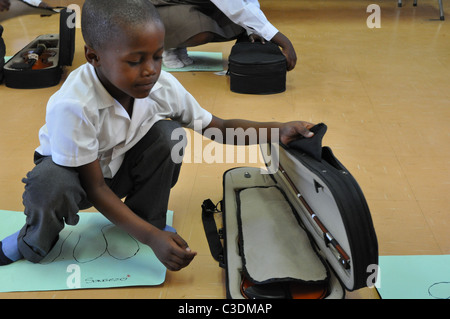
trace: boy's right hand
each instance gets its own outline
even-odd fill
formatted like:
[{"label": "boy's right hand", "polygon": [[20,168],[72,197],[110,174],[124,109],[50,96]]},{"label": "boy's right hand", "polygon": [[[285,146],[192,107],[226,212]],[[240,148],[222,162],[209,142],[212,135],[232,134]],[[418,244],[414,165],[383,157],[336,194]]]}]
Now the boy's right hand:
[{"label": "boy's right hand", "polygon": [[161,230],[141,218],[132,211],[106,184],[98,159],[93,162],[82,166],[78,168],[81,185],[86,192],[91,203],[107,218],[113,223],[128,233],[139,241],[151,247],[157,257],[168,270],[179,270],[187,266],[195,256],[197,252],[192,252],[185,241],[178,235],[174,233]]},{"label": "boy's right hand", "polygon": [[185,240],[177,234],[175,233],[164,231],[159,231],[153,239],[150,246],[154,252],[157,257],[167,269],[173,271],[177,271],[189,265],[197,253],[190,250]]}]

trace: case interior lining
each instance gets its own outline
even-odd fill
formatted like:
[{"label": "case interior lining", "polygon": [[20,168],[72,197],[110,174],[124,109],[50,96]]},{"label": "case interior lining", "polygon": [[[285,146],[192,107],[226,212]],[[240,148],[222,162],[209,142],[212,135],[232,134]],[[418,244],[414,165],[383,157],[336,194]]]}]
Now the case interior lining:
[{"label": "case interior lining", "polygon": [[271,186],[269,187],[255,187],[242,190],[238,193],[238,219],[241,256],[244,268],[249,277],[256,283],[263,283],[278,280],[297,280],[309,282],[318,282],[328,280],[328,271],[312,246],[308,236],[295,217],[295,213],[282,192],[278,187]]}]

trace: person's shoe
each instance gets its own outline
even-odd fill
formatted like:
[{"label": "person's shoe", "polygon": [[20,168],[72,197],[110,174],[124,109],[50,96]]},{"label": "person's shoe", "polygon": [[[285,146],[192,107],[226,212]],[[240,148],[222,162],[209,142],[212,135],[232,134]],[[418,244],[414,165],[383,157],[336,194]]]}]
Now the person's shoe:
[{"label": "person's shoe", "polygon": [[164,51],[162,56],[163,60],[163,64],[168,68],[175,69],[184,67],[184,63],[179,59],[176,53],[176,49],[169,49]]},{"label": "person's shoe", "polygon": [[194,62],[194,60],[188,56],[188,53],[186,48],[185,47],[183,48],[177,48],[176,51],[175,50],[177,56],[185,66],[192,65]]},{"label": "person's shoe", "polygon": [[17,239],[20,231],[17,231],[17,232],[5,238],[1,241],[0,242],[0,266],[7,265],[18,260],[22,259],[23,257],[18,248],[18,246]]},{"label": "person's shoe", "polygon": [[0,266],[8,265],[9,264],[13,262],[13,261],[6,256],[3,252],[2,247],[2,243],[0,240]]}]

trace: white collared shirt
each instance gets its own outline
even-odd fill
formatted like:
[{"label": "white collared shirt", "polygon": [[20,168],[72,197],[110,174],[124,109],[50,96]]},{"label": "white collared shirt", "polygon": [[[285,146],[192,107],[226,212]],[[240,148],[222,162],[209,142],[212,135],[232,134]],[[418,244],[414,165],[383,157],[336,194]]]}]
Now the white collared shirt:
[{"label": "white collared shirt", "polygon": [[71,73],[59,91],[54,94],[50,99],[47,106],[46,123],[39,131],[40,146],[35,150],[42,155],[51,156],[55,164],[71,167],[78,167],[92,162],[99,159],[104,177],[112,178],[121,166],[125,153],[135,145],[150,129],[157,121],[168,118],[178,121],[185,127],[194,128],[194,121],[201,121],[204,129],[211,121],[213,116],[208,111],[204,110],[186,89],[169,73],[162,71],[160,77],[147,98],[135,100],[131,119],[123,107],[108,93],[99,80],[92,65],[86,63]]},{"label": "white collared shirt", "polygon": [[218,8],[233,22],[243,27],[249,32],[255,33],[263,37],[265,40],[270,41],[278,31],[268,20],[261,10],[258,0],[210,0]]},{"label": "white collared shirt", "polygon": [[27,3],[33,6],[38,7],[42,1],[40,0],[22,0],[22,1]]}]

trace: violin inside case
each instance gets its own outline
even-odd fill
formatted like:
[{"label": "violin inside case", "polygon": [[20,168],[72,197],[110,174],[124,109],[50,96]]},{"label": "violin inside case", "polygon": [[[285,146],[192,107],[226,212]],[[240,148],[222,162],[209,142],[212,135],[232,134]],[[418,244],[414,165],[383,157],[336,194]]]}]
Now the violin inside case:
[{"label": "violin inside case", "polygon": [[216,206],[209,198],[202,204],[202,219],[211,254],[225,271],[227,297],[234,299],[337,299],[345,297],[345,291],[351,291],[375,284],[378,261],[378,244],[369,209],[361,189],[350,173],[336,158],[329,147],[322,147],[321,140],[327,128],[322,122],[311,129],[315,133],[314,137],[301,139],[289,144],[276,147],[267,144],[261,145],[262,154],[265,159],[267,170],[254,167],[236,167],[225,172],[223,178],[223,199]]},{"label": "violin inside case", "polygon": [[5,84],[7,87],[14,88],[30,89],[50,87],[56,85],[60,82],[64,66],[70,66],[73,60],[75,45],[75,26],[70,27],[73,23],[68,20],[74,18],[76,12],[63,8],[60,12],[60,34],[47,34],[39,36],[12,57],[3,67]]}]

